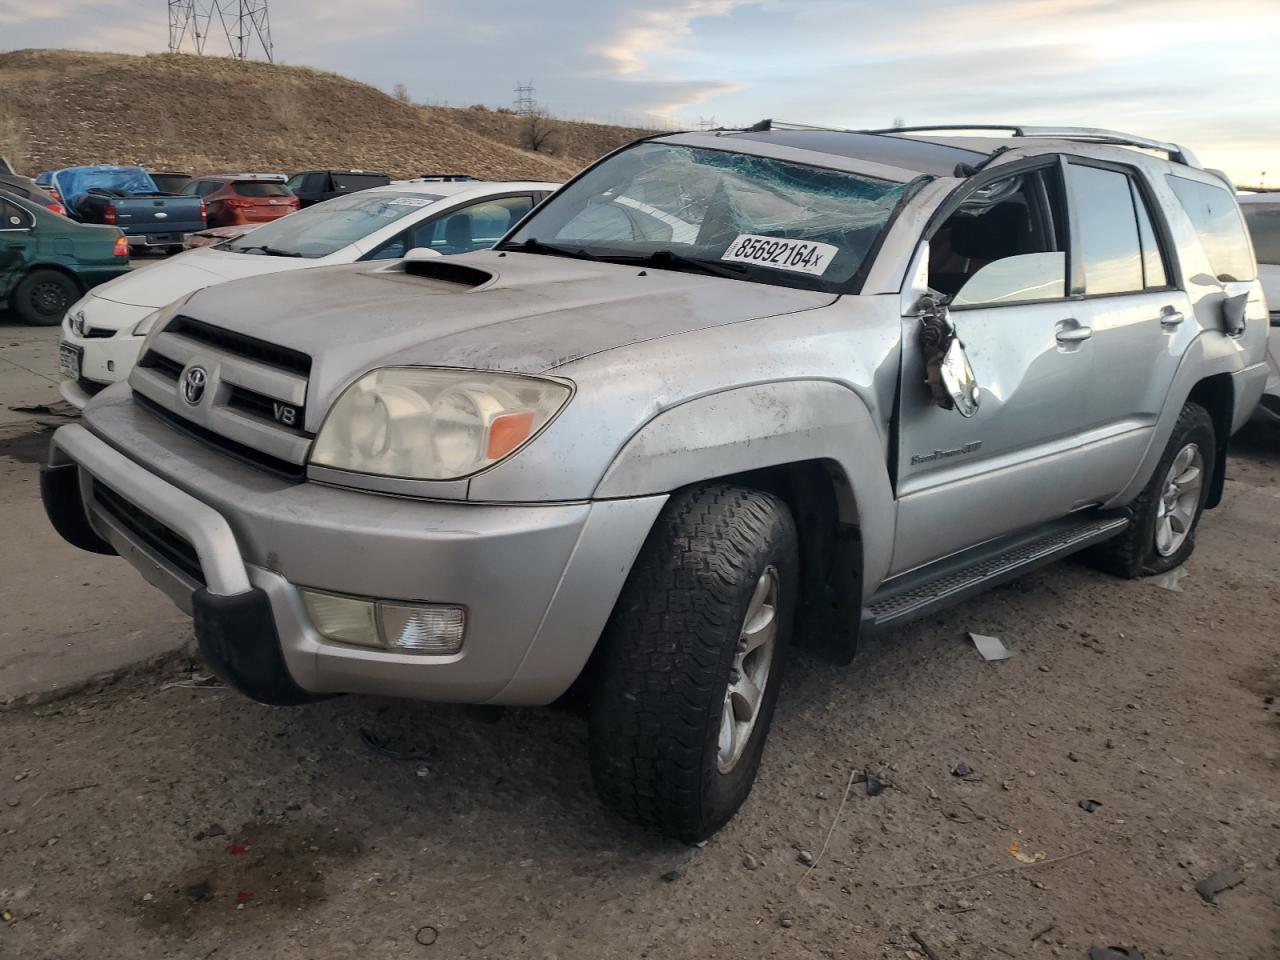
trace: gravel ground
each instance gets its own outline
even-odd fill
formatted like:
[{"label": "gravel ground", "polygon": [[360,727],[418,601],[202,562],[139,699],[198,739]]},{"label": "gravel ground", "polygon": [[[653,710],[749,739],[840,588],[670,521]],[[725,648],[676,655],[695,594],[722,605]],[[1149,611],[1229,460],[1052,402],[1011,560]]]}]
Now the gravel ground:
[{"label": "gravel ground", "polygon": [[[351,696],[293,710],[257,706],[222,688],[191,686],[200,668],[180,658],[88,694],[0,713],[0,942],[0,958],[549,958],[1086,957],[1090,945],[1136,947],[1147,958],[1270,960],[1280,957],[1280,699],[1280,434],[1253,430],[1236,442],[1225,506],[1207,516],[1180,592],[1109,578],[1069,560],[865,647],[846,670],[795,657],[756,789],[739,817],[701,849],[672,844],[619,823],[600,810],[587,775],[585,722],[569,709],[511,710],[494,719],[458,708]],[[1245,882],[1204,903],[1194,884],[1223,867],[1242,870]],[[1002,637],[1014,657],[986,664],[965,637],[968,630]],[[874,797],[859,780],[867,771],[890,786]]]}]

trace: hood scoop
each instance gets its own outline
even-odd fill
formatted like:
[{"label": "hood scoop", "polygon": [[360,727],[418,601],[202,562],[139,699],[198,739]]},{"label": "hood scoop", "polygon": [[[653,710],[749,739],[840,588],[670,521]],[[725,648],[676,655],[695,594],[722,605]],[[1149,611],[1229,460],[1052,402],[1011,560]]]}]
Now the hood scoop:
[{"label": "hood scoop", "polygon": [[439,257],[432,257],[427,259],[406,258],[403,262],[403,269],[406,274],[426,279],[445,282],[473,288],[478,287],[494,279],[495,275],[488,271]]}]

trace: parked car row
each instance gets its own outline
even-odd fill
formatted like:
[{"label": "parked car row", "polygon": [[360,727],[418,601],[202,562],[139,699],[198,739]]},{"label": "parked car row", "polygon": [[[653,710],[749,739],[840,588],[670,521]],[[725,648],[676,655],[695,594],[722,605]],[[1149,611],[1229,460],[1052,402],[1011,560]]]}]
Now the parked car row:
[{"label": "parked car row", "polygon": [[602,799],[619,814],[685,841],[701,841],[728,821],[752,791],[791,646],[846,664],[859,643],[1074,552],[1122,578],[1162,574],[1191,556],[1201,513],[1223,500],[1228,438],[1247,421],[1267,385],[1268,311],[1251,242],[1231,186],[1181,146],[1098,129],[1001,128],[1013,136],[959,138],[938,130],[836,131],[761,123],[749,129],[658,135],[607,156],[564,185],[427,182],[381,186],[325,202],[100,287],[71,309],[62,339],[71,399],[85,404],[81,420],[56,431],[40,486],[49,520],[72,545],[126,559],[192,617],[202,657],[226,683],[262,703],[297,704],[349,692],[493,705],[550,703],[575,687],[589,703],[589,763]]}]

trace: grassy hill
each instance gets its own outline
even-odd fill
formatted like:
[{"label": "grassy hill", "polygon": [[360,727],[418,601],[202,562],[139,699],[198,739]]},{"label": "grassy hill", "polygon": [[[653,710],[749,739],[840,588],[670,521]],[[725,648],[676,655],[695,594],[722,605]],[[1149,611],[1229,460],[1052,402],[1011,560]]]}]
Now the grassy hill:
[{"label": "grassy hill", "polygon": [[527,119],[505,110],[413,106],[360,82],[310,68],[187,55],[160,54],[139,56],[55,50],[21,50],[0,54],[0,154],[7,154],[21,172],[100,162],[140,163],[149,167],[200,173],[223,171],[293,171],[315,167],[350,167],[381,170],[400,178],[431,172],[463,172],[489,179],[563,180],[597,156],[647,133],[643,130],[552,120],[549,137],[538,152],[528,149]]}]

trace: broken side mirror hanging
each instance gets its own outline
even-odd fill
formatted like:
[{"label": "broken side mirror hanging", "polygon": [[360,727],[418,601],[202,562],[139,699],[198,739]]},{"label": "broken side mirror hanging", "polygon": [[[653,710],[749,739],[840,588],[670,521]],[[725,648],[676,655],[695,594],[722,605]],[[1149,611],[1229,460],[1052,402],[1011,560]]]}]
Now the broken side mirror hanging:
[{"label": "broken side mirror hanging", "polygon": [[1223,298],[1221,305],[1224,327],[1228,335],[1239,336],[1244,333],[1246,326],[1247,305],[1249,294],[1245,293]]},{"label": "broken side mirror hanging", "polygon": [[926,381],[935,403],[944,409],[954,409],[966,418],[972,417],[979,408],[981,390],[944,304],[933,295],[925,295],[917,302],[917,310],[920,321],[919,337],[926,368]]}]

